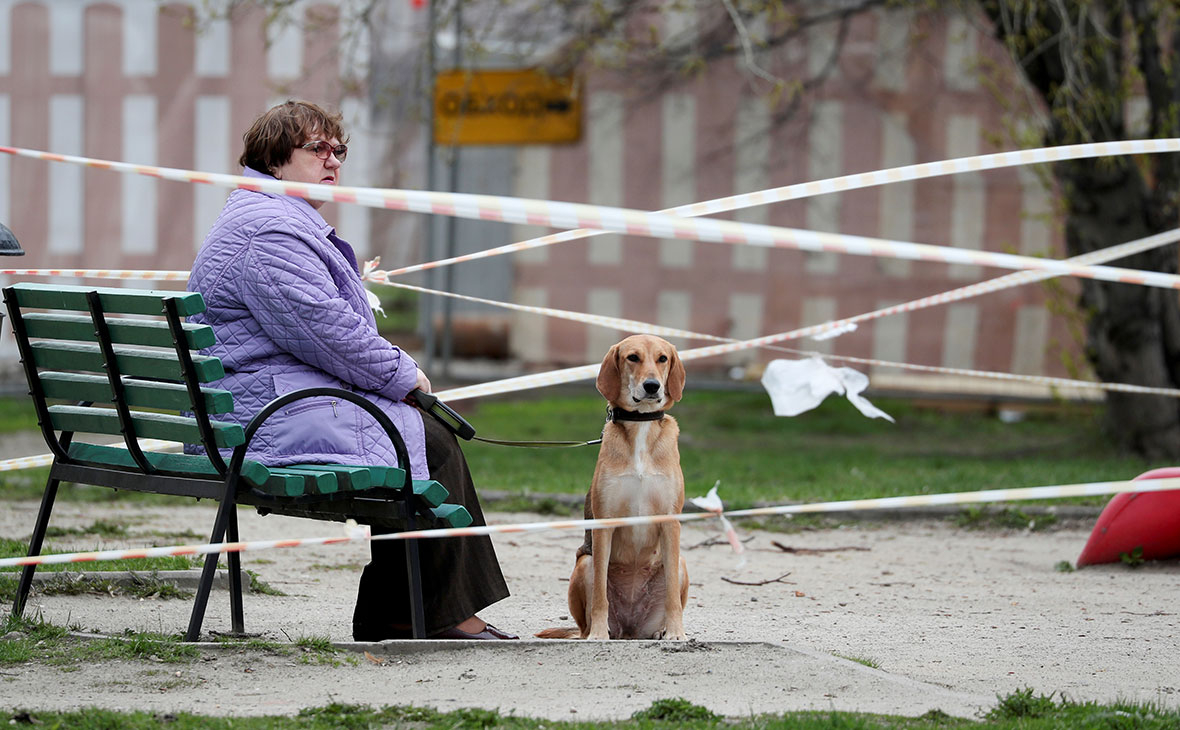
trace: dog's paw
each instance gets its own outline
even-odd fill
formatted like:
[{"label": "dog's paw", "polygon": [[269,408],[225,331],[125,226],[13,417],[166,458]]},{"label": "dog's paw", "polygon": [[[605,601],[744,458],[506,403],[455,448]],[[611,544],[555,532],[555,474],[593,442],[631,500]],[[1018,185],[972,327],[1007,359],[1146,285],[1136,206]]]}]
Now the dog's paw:
[{"label": "dog's paw", "polygon": [[607,640],[610,638],[608,631],[600,631],[592,629],[587,636],[587,640]]},{"label": "dog's paw", "polygon": [[667,640],[682,641],[686,640],[687,638],[683,625],[678,622],[672,622],[672,624],[665,627],[660,638]]}]

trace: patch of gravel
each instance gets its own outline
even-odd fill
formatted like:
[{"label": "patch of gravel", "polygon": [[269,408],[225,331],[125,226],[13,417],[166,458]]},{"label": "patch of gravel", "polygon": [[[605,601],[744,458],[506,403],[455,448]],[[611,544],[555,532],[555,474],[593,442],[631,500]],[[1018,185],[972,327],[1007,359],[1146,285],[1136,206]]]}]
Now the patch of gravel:
[{"label": "patch of gravel", "polygon": [[[190,665],[124,661],[62,668],[38,662],[0,667],[0,706],[49,709],[89,706],[190,711],[232,715],[285,714],[334,701],[377,705],[411,703],[449,709],[474,706],[551,719],[623,718],[663,697],[683,697],[726,715],[831,708],[917,716],[932,709],[969,717],[1024,686],[1081,700],[1139,700],[1180,707],[1180,683],[1173,670],[1180,648],[1180,561],[1156,562],[1134,569],[1117,564],[1059,573],[1057,563],[1076,559],[1089,532],[1088,524],[1044,532],[963,530],[941,520],[851,524],[835,529],[788,533],[748,530],[744,567],[725,544],[692,548],[716,536],[711,522],[686,523],[682,539],[691,577],[686,622],[691,643],[545,641],[529,638],[541,628],[572,625],[564,597],[581,531],[498,536],[494,541],[513,595],[480,615],[525,639],[519,642],[392,642],[358,645],[350,641],[350,620],[359,571],[368,558],[365,545],[351,544],[245,553],[242,563],[287,596],[246,595],[246,630],[277,643],[324,635],[348,651],[339,667],[304,663],[297,653],[211,649]],[[134,630],[180,632],[187,623],[190,601],[114,597],[33,595],[30,607],[50,620],[105,634]],[[60,503],[52,521],[61,527],[86,526],[99,519],[128,526],[129,539],[61,538],[54,547],[91,548],[169,543],[155,532],[205,532],[212,521],[214,506],[85,505]],[[341,525],[240,511],[243,540],[340,534]],[[0,512],[0,537],[27,538],[38,504],[18,501]],[[221,589],[211,599],[204,633],[229,631],[228,594]],[[491,513],[491,524],[547,519],[538,515]],[[798,551],[784,553],[774,541]]]}]

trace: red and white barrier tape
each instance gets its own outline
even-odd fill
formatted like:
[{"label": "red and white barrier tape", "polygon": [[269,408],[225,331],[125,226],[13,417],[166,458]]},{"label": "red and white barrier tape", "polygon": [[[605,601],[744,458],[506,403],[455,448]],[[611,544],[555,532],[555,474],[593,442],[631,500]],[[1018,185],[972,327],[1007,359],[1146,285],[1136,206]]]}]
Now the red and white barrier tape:
[{"label": "red and white barrier tape", "polygon": [[[923,365],[831,354],[763,344],[764,349],[805,356],[818,356],[832,360],[942,374],[1045,385],[1053,387],[1137,393],[1180,398],[1180,389],[1152,387],[1131,384],[1090,381],[1044,376]],[[389,281],[385,285],[492,306],[584,323],[635,333],[648,334],[689,339],[700,339],[739,344],[739,340],[631,320],[504,302],[431,289]]]},{"label": "red and white barrier tape", "polygon": [[[947,175],[1078,159],[1128,154],[1148,154],[1180,151],[1180,139],[1160,139],[1096,143],[1013,151],[931,162],[843,176],[748,193],[666,209],[658,212],[683,217],[697,217],[836,192],[843,192],[892,183],[918,180]],[[607,231],[584,228],[544,236],[491,249],[382,272],[389,278],[414,272],[601,235]]]},{"label": "red and white barrier tape", "polygon": [[[917,165],[813,182],[672,209],[679,212],[710,210],[710,206],[742,202],[756,204],[895,181],[963,171],[1110,154],[1172,151],[1174,142],[1180,149],[1180,140],[1151,140],[1023,151]],[[671,336],[698,337],[723,341],[727,344],[687,351],[680,354],[688,361],[755,347],[770,347],[773,343],[840,330],[861,321],[955,301],[1055,276],[1053,271],[1023,271],[877,311],[742,342],[613,318],[528,307],[521,305],[500,305],[622,329],[633,329]],[[451,401],[587,379],[596,375],[596,364],[531,375],[445,391],[438,395]],[[215,177],[234,181],[231,186],[258,189],[253,179],[115,163],[0,147],[1,152],[163,177],[172,172],[192,182],[219,182]],[[1122,389],[1132,392],[1172,395],[1172,390],[1120,384],[1097,384],[1083,381],[917,366],[869,360],[857,360],[862,362],[1001,379],[1030,379],[1048,385],[1073,385],[1090,388]],[[189,274],[184,271],[128,271],[85,269],[5,269],[0,274],[66,276],[95,278],[185,280]],[[1171,231],[1059,262],[1067,264],[1087,264],[1111,260],[1180,240],[1180,231]],[[50,464],[52,458],[44,455],[0,462],[0,471]],[[368,279],[379,280],[384,272],[370,270]],[[302,189],[333,187],[300,185]],[[386,281],[394,286],[413,287]],[[1053,153],[1042,159],[1041,153]],[[289,193],[286,189],[273,192]]]},{"label": "red and white barrier tape", "polygon": [[[1050,278],[1055,274],[1043,272],[1018,272],[968,286],[860,315],[743,341],[685,350],[679,353],[682,360],[690,361],[824,333],[863,321],[965,299],[1015,286]],[[443,400],[454,401],[532,388],[568,383],[596,377],[598,365],[592,364],[451,389],[437,394]],[[1088,261],[1117,259],[1180,240],[1180,230],[1174,230],[1086,254],[1074,258]]]},{"label": "red and white barrier tape", "polygon": [[[866,321],[970,298],[1054,277],[1050,272],[1018,272],[983,282],[847,318],[827,322],[742,342],[728,338],[683,330],[632,320],[503,302],[424,288],[392,281],[379,282],[395,287],[521,311],[562,318],[626,331],[643,332],[665,336],[714,340],[737,346],[733,350],[759,347],[774,348],[774,343],[830,333]],[[1053,386],[1072,387],[1175,396],[1173,389],[1034,376],[945,368],[828,355],[834,359],[965,376],[1031,382]],[[493,395],[591,378],[596,375],[595,365],[588,365],[552,373],[541,373],[446,391],[439,395],[447,400]],[[1069,262],[1083,264],[1114,260],[1179,241],[1180,233],[1177,229],[1071,258]],[[33,275],[53,275],[124,278],[119,271],[30,269],[26,270],[4,270],[0,273],[25,273]],[[696,349],[680,353],[683,359],[690,360],[718,354],[707,349],[702,354]],[[155,272],[170,278],[187,277],[187,272]],[[0,471],[27,467],[11,465],[15,460],[0,463]],[[366,279],[376,281],[371,267],[366,263]],[[28,458],[48,461],[49,457],[41,456]],[[130,272],[136,274],[150,274],[154,272]]]},{"label": "red and white barrier tape", "polygon": [[[577,317],[586,322],[619,329],[641,331],[641,327],[651,327],[650,333],[684,337],[698,337],[725,341],[736,350],[757,347],[771,347],[776,343],[838,330],[863,321],[965,299],[1053,277],[1047,272],[1018,272],[983,282],[867,313],[742,342],[655,326],[640,322],[505,303],[428,290],[394,282],[385,282],[389,285],[474,300],[489,304],[556,316],[559,312],[571,319]],[[437,394],[445,400],[454,401],[589,379],[597,375],[597,365],[592,364],[546,373],[540,373],[443,391]],[[958,370],[842,357],[836,359],[1006,380],[1026,380],[1052,386],[1094,388],[1170,396],[1175,394],[1173,390],[1123,384],[1105,384],[1055,378]],[[1180,230],[1174,230],[1075,257],[1069,261],[1081,263],[1115,260],[1180,240]],[[0,472],[49,465],[52,461],[51,454],[0,461]],[[691,360],[720,354],[711,347],[681,352],[682,359]],[[52,270],[26,270],[37,274]],[[88,277],[97,272],[86,270]],[[188,272],[160,272],[170,274]]]},{"label": "red and white barrier tape", "polygon": [[[1048,272],[1019,272],[855,316],[744,341],[633,320],[504,302],[431,289],[373,277],[371,267],[366,263],[366,279],[394,287],[621,330],[692,339],[705,339],[734,345],[733,351],[759,347],[803,354],[816,353],[775,347],[776,343],[843,330],[861,322],[974,297],[1054,277]],[[1176,397],[1180,392],[1174,389],[994,372],[930,366],[824,354],[826,358],[928,372],[1066,387],[1160,395]],[[441,392],[446,401],[492,395],[592,378],[598,373],[594,364],[561,371],[535,374]],[[1178,229],[1075,257],[1067,261],[1083,264],[1117,259],[1179,241],[1180,233]],[[32,275],[73,275],[100,278],[107,273],[123,279],[119,271],[30,269],[26,270],[0,270],[0,273],[26,273]],[[0,471],[47,465],[51,456],[25,457],[35,461],[25,464],[21,459],[0,461]],[[691,360],[719,354],[708,348],[681,352],[682,359]],[[176,279],[187,276],[187,272],[155,272]],[[154,272],[132,272],[138,275]]]},{"label": "red and white barrier tape", "polygon": [[[615,207],[470,194],[309,184],[139,165],[1,146],[1,153],[180,181],[267,192],[324,201],[475,219],[565,228],[580,228],[665,239],[670,238],[893,258],[1051,272],[1055,274],[1180,290],[1180,275],[1072,263],[1005,253],[949,247],[705,218],[687,218]],[[1129,143],[1110,143],[1112,149],[1124,144],[1130,149],[1174,151],[1180,140],[1147,140]],[[1045,152],[1044,161],[1054,161],[1053,147],[1042,151],[1022,151],[1014,154]]]},{"label": "red and white barrier tape", "polygon": [[635,320],[577,312],[552,308],[518,304],[432,289],[393,281],[376,282],[383,285],[430,295],[445,297],[515,311],[534,314],[629,332],[692,339],[701,339],[722,342],[737,342],[733,339]]},{"label": "red and white barrier tape", "polygon": [[[1008,274],[988,280],[844,319],[831,321],[794,331],[797,337],[812,336],[834,330],[843,329],[850,325],[899,313],[914,311],[925,308],[976,297],[1014,287],[1054,278],[1053,273],[1034,271],[1024,271]],[[1127,242],[1070,258],[1066,262],[1085,265],[1116,260],[1180,241],[1180,228]]]},{"label": "red and white barrier tape", "polygon": [[677,521],[684,522],[715,518],[900,509],[912,507],[1000,502],[1105,495],[1123,492],[1154,492],[1180,489],[1180,478],[1134,481],[1116,481],[997,490],[991,490],[787,505],[740,510],[641,516],[608,519],[551,521],[458,528],[429,529],[370,536],[365,528],[349,527],[343,536],[207,544],[81,552],[0,559],[0,568],[30,565],[72,563],[250,551],[374,540],[434,539],[465,536],[530,533],[558,530],[577,530],[613,528]]},{"label": "red and white barrier tape", "polygon": [[0,270],[0,275],[21,276],[85,278],[100,279],[133,280],[166,281],[187,281],[190,275],[189,271],[118,270],[100,269],[27,269],[10,268]]}]

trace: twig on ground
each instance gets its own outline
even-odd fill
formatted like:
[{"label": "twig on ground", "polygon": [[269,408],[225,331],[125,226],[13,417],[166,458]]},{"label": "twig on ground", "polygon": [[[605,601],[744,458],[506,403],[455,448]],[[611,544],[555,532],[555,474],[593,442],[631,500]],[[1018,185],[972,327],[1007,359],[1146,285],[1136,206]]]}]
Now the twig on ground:
[{"label": "twig on ground", "polygon": [[[714,536],[696,544],[690,546],[684,549],[690,550],[702,547],[721,546],[726,546],[730,544],[728,540],[720,537]],[[740,541],[744,544],[749,542],[756,537],[752,535]]]},{"label": "twig on ground", "polygon": [[777,541],[771,541],[772,545],[787,553],[805,555],[813,555],[831,552],[846,551],[871,551],[871,548],[860,546],[849,546],[826,548],[798,548],[781,544]]},{"label": "twig on ground", "polygon": [[792,573],[788,572],[774,579],[770,579],[754,582],[748,582],[735,580],[724,576],[721,577],[722,580],[731,584],[749,586],[760,586],[775,583],[794,584],[794,582],[782,580]]}]

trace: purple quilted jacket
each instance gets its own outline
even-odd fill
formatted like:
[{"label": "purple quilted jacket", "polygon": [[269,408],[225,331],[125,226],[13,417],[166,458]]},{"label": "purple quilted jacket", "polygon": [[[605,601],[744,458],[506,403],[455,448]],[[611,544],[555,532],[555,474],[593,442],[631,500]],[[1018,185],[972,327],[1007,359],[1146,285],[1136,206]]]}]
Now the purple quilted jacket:
[{"label": "purple quilted jacket", "polygon": [[[413,358],[378,335],[351,246],[303,199],[240,189],[232,192],[195,259],[187,289],[202,293],[208,310],[189,319],[213,327],[218,343],[204,352],[222,359],[227,375],[215,385],[233,392],[235,411],[224,416],[244,425],[273,398],[301,388],[324,386],[346,388],[364,396],[388,414],[407,444],[414,479],[428,477],[421,414],[400,400],[416,385],[417,366]],[[248,458],[273,466],[300,463],[396,464],[394,450],[383,430],[367,413],[350,403],[325,397],[293,402],[270,417],[251,442]],[[270,178],[247,167],[244,176]]]}]

